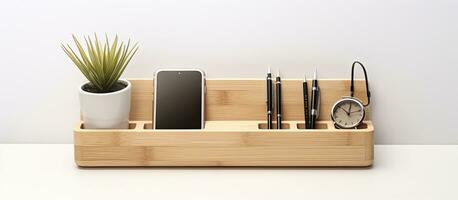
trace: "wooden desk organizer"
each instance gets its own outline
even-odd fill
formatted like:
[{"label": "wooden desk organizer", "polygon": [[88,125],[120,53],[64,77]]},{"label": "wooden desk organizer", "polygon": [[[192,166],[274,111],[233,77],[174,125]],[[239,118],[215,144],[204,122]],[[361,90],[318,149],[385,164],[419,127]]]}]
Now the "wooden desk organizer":
[{"label": "wooden desk organizer", "polygon": [[[371,121],[365,121],[358,129],[344,130],[335,128],[330,118],[330,110],[333,104],[343,96],[349,95],[349,80],[320,80],[321,96],[321,109],[317,129],[304,129],[303,116],[302,80],[286,80],[282,81],[284,121],[282,125],[284,129],[278,130],[267,130],[266,125],[265,80],[245,80],[241,79],[227,80],[211,79],[206,81],[207,86],[205,112],[206,123],[204,130],[152,130],[153,80],[131,80],[132,85],[131,120],[129,129],[109,130],[85,130],[82,122],[78,124],[74,131],[75,155],[75,160],[78,166],[92,167],[97,166],[370,166],[373,162],[373,135],[374,129]],[[362,80],[356,80],[356,96],[365,101],[365,88]],[[365,120],[371,119],[369,112]]]}]

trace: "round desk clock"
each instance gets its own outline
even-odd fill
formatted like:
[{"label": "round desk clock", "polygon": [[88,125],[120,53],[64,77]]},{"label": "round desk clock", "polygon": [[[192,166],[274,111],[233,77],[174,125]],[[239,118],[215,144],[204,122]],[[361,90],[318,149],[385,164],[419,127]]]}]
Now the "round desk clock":
[{"label": "round desk clock", "polygon": [[[334,123],[337,128],[346,129],[350,129],[357,128],[363,121],[365,117],[365,109],[370,103],[370,94],[368,80],[366,71],[364,66],[359,61],[355,61],[352,66],[351,82],[350,93],[350,97],[343,97],[335,103],[331,110],[331,117]],[[359,64],[362,68],[364,73],[366,83],[366,87],[367,97],[368,103],[364,105],[360,100],[354,97],[354,70],[355,64]]]},{"label": "round desk clock", "polygon": [[343,98],[336,102],[332,108],[331,112],[331,116],[334,123],[337,127],[346,129],[350,128],[354,128],[361,124],[365,117],[365,112],[363,104],[358,100],[354,98],[348,97],[343,97]]}]

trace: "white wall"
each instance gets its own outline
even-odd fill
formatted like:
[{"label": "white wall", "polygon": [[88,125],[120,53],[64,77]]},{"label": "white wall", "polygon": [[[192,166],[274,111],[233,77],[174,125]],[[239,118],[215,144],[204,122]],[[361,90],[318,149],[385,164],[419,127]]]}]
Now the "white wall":
[{"label": "white wall", "polygon": [[314,67],[318,65],[321,78],[349,78],[351,61],[358,59],[367,65],[373,93],[373,118],[376,128],[376,142],[380,144],[458,144],[458,134],[456,130],[456,80],[458,57],[458,2],[451,0],[372,0],[256,1],[215,1],[211,0],[175,1],[150,1],[146,0],[98,1],[80,0],[72,1],[52,0],[32,1],[2,1],[0,9],[0,66],[3,83],[1,88],[0,143],[72,143],[72,130],[79,117],[77,86],[85,80],[59,47],[61,42],[71,42],[71,33],[82,34],[100,33],[117,34],[123,39],[132,38],[141,43],[141,48],[124,75],[129,78],[136,77],[151,77],[155,66],[197,66],[205,70],[210,78],[232,77],[263,78],[268,65],[280,68],[286,78],[301,78],[304,72],[311,73]]}]

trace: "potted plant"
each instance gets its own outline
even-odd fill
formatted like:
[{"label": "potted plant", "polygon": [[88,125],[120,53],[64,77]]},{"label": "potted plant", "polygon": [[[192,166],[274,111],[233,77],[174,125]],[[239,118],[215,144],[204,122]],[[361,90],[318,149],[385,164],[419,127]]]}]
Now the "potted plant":
[{"label": "potted plant", "polygon": [[129,127],[129,121],[131,90],[131,82],[119,78],[132,58],[138,50],[138,43],[131,45],[130,38],[126,45],[123,41],[119,44],[117,35],[110,46],[107,35],[104,44],[100,42],[96,34],[94,34],[94,41],[90,36],[84,37],[86,46],[85,50],[74,34],[72,36],[77,49],[76,53],[69,45],[61,45],[63,50],[78,68],[88,81],[79,87],[79,91],[80,107],[84,124],[84,128],[93,129],[124,129]]}]

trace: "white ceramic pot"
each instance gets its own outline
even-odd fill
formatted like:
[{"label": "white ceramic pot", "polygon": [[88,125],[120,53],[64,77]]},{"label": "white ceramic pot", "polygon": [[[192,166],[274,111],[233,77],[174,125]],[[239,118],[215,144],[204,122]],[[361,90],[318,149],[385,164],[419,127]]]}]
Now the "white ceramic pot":
[{"label": "white ceramic pot", "polygon": [[83,86],[88,83],[86,83],[80,86],[79,90],[80,108],[83,116],[84,128],[89,129],[127,129],[129,126],[129,118],[131,98],[131,83],[126,80],[118,80],[128,85],[126,87],[118,91],[109,93],[92,93],[82,90]]}]

